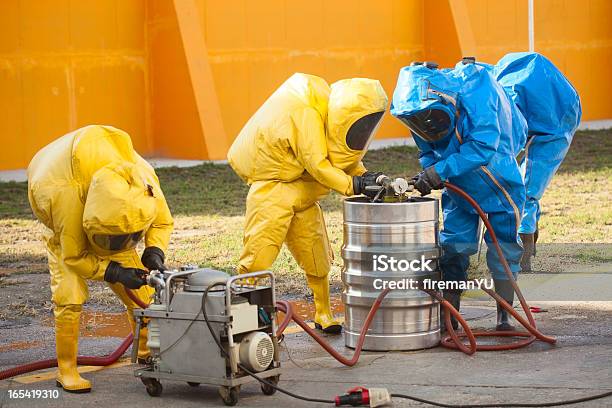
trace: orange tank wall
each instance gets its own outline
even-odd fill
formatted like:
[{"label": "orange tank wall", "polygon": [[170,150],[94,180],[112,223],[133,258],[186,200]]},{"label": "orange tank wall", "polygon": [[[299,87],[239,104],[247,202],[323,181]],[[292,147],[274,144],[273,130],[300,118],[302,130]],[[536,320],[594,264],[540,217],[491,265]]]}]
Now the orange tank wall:
[{"label": "orange tank wall", "polygon": [[549,57],[568,77],[580,94],[583,108],[583,120],[612,119],[612,105],[609,100],[612,93],[612,25],[610,21],[612,17],[612,0],[584,0],[580,1],[538,0],[535,4],[535,49]]},{"label": "orange tank wall", "polygon": [[[24,168],[35,152],[51,140],[75,128],[92,123],[111,124],[129,131],[136,147],[143,155],[191,159],[222,159],[229,144],[252,113],[285,78],[297,71],[319,74],[331,82],[349,76],[365,76],[380,79],[390,98],[399,69],[413,60],[430,59],[450,67],[463,55],[471,54],[486,62],[494,62],[506,52],[527,50],[528,43],[527,22],[527,0],[292,0],[245,0],[230,2],[211,0],[5,0],[0,2],[0,117],[5,129],[0,135],[0,169]],[[535,0],[535,48],[552,59],[567,75],[581,94],[585,120],[612,119],[610,68],[612,64],[612,25],[607,23],[612,13],[611,0]],[[387,114],[377,137],[381,138],[407,136],[407,130]]]},{"label": "orange tank wall", "polygon": [[[331,83],[342,78],[360,76],[379,79],[391,99],[399,69],[414,60],[423,58],[424,40],[422,23],[424,4],[423,0],[386,0],[382,1],[360,0],[327,1],[323,0],[302,1],[263,0],[259,1],[233,2],[206,1],[202,11],[203,25],[219,101],[228,138],[233,139],[247,120],[270,94],[288,77],[296,71],[319,75]],[[380,128],[379,137],[394,137],[407,133],[399,122],[387,114]]]},{"label": "orange tank wall", "polygon": [[35,152],[49,142],[73,129],[92,123],[110,124],[124,129],[132,135],[135,146],[141,151],[150,151],[152,146],[147,131],[148,104],[142,102],[147,100],[147,59],[145,47],[145,4],[141,1],[108,0],[104,1],[32,0],[6,0],[0,2],[0,122],[4,125],[0,136],[0,169],[25,168]]},{"label": "orange tank wall", "polygon": [[[612,26],[609,22],[612,12],[612,0],[534,0],[534,28],[535,50],[550,58],[557,67],[562,70],[579,92],[583,108],[583,120],[612,119],[612,106],[609,102],[609,96],[612,92]],[[427,0],[425,11],[426,58],[437,60],[444,66],[452,66],[463,55],[475,56],[481,61],[494,63],[507,53],[528,50],[528,0]]]}]

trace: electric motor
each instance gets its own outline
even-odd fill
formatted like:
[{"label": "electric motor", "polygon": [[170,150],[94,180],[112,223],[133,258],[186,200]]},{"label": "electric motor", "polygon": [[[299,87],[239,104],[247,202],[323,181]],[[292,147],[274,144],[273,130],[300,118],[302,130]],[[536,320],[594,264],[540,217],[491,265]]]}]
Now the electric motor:
[{"label": "electric motor", "polygon": [[269,335],[263,332],[251,332],[240,342],[239,351],[239,357],[241,364],[252,371],[259,372],[267,369],[273,360],[274,352],[274,348],[273,343]]}]

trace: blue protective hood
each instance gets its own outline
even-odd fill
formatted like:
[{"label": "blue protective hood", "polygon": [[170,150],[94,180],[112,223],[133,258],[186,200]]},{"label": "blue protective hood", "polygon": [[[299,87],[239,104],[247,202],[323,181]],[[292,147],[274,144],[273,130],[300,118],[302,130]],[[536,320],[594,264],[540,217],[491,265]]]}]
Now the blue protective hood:
[{"label": "blue protective hood", "polygon": [[545,57],[540,54],[532,52],[508,53],[494,66],[493,73],[495,78],[504,88],[522,113],[527,122],[530,135],[546,134],[551,135],[565,133],[570,139],[580,121],[582,111],[579,96],[575,89],[560,71]]},{"label": "blue protective hood", "polygon": [[[414,139],[420,151],[419,160],[424,168],[433,166],[442,180],[457,184],[477,200],[486,211],[495,212],[512,207],[518,217],[524,201],[524,185],[516,162],[512,118],[512,105],[505,91],[485,67],[478,64],[459,64],[453,69],[430,69],[424,66],[410,66],[401,69],[391,105],[391,114],[404,122],[408,117],[424,110],[442,108],[455,115],[455,123],[447,138],[432,143],[413,133]],[[457,204],[468,211],[472,211],[465,202],[458,200]],[[512,197],[510,204],[506,197]]]},{"label": "blue protective hood", "polygon": [[450,74],[450,69],[430,69],[423,65],[403,67],[400,71],[390,110],[391,114],[406,124],[405,119],[410,116],[429,109],[439,109],[448,113],[451,123],[446,138],[451,134],[455,127],[457,93],[460,88],[459,82]]},{"label": "blue protective hood", "polygon": [[[490,67],[486,67],[482,64],[468,64],[458,63],[454,69],[430,69],[423,66],[409,66],[401,69],[390,109],[391,114],[404,122],[406,117],[427,109],[444,108],[455,115],[455,126],[459,125],[458,118],[462,121],[467,118],[466,129],[459,129],[460,133],[469,132],[471,128],[477,129],[511,132],[507,130],[498,128],[498,115],[508,119],[507,123],[512,123],[513,109],[508,96],[502,88],[489,73]],[[504,138],[504,144],[503,151],[507,148],[515,155],[517,150],[512,139]],[[511,131],[518,134],[525,131],[525,123],[520,121],[520,114],[515,128]]]}]

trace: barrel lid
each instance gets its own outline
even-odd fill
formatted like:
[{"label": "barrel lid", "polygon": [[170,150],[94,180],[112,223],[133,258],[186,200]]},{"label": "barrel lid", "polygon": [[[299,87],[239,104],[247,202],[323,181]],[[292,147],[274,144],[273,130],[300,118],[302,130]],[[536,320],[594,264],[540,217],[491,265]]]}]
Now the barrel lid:
[{"label": "barrel lid", "polygon": [[369,201],[366,197],[359,196],[345,199],[343,207],[344,218],[344,222],[367,224],[373,223],[380,224],[415,223],[432,221],[437,223],[439,218],[439,202],[437,199],[428,197],[410,197],[406,201],[398,202],[390,202],[374,203]]},{"label": "barrel lid", "polygon": [[229,279],[229,275],[225,272],[207,268],[204,268],[190,275],[189,276],[185,285],[184,290],[192,292],[201,292],[205,291],[207,287],[214,283],[225,282]]}]

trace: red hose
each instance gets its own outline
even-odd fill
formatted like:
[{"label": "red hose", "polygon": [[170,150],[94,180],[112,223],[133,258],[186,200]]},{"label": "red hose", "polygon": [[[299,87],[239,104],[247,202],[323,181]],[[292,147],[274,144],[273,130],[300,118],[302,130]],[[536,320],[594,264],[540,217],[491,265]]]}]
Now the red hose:
[{"label": "red hose", "polygon": [[[530,344],[537,339],[552,344],[556,343],[556,339],[545,335],[538,330],[533,316],[529,307],[516,282],[502,250],[493,228],[484,212],[475,200],[459,187],[448,182],[444,184],[448,190],[453,191],[467,201],[478,213],[489,233],[505,272],[527,317],[527,321],[515,311],[513,307],[492,290],[483,290],[492,297],[522,325],[526,328],[528,332],[514,331],[483,331],[473,332],[458,311],[437,292],[430,290],[424,290],[440,302],[441,307],[445,307],[445,322],[449,335],[441,340],[441,345],[448,348],[458,349],[466,354],[471,355],[477,351],[496,351],[516,349]],[[281,335],[292,319],[299,325],[333,357],[341,363],[347,366],[352,366],[356,364],[360,356],[367,332],[372,321],[383,300],[390,290],[385,288],[379,295],[370,309],[360,333],[353,357],[349,359],[343,356],[328,343],[299,316],[294,314],[290,303],[286,301],[277,301],[276,305],[279,310],[285,313],[285,318],[278,327],[277,336]],[[126,351],[133,339],[131,333],[112,354],[107,356],[99,357],[86,356],[78,357],[77,362],[82,365],[104,366],[112,364]],[[57,366],[57,360],[45,360],[20,366],[0,372],[0,380],[33,371]],[[525,337],[525,339],[510,343],[495,345],[480,345],[476,343],[476,337]],[[451,313],[464,329],[464,333],[457,334],[451,324]],[[127,295],[142,308],[148,307],[129,290],[125,288]],[[469,346],[462,342],[461,338],[468,338]]]},{"label": "red hose", "polygon": [[[492,290],[485,289],[485,292],[491,296],[522,325],[527,329],[527,332],[513,331],[482,331],[473,333],[475,337],[526,337],[526,339],[511,343],[495,345],[477,345],[475,350],[488,351],[494,351],[516,349],[530,344],[537,339],[552,344],[556,343],[556,339],[545,335],[536,328],[536,322],[526,301],[515,280],[511,270],[504,255],[494,230],[486,215],[477,202],[458,186],[447,182],[445,186],[448,190],[453,191],[467,201],[478,213],[488,231],[497,253],[508,279],[512,286],[527,317],[527,321],[515,311],[513,307]],[[447,326],[450,336],[442,339],[441,344],[445,347],[458,349],[462,349],[462,343],[458,338],[466,337],[465,333],[454,337],[454,331],[449,323],[451,319],[447,319]],[[445,304],[446,310],[451,310]],[[448,312],[444,314],[448,317]]]},{"label": "red hose", "polygon": [[[77,365],[102,366],[107,366],[114,363],[123,355],[133,342],[133,334],[130,333],[122,342],[117,349],[110,354],[105,356],[81,356],[77,357]],[[0,371],[0,380],[4,380],[18,375],[49,368],[57,367],[57,359],[48,359],[22,365],[9,369]],[[149,306],[143,302],[128,288],[124,288],[128,297],[136,303],[140,308],[146,308]]]},{"label": "red hose", "polygon": [[289,320],[292,319],[299,325],[334,358],[341,363],[347,366],[352,366],[356,364],[360,356],[367,331],[384,297],[389,293],[390,289],[384,289],[379,295],[373,304],[366,318],[363,326],[352,358],[350,359],[343,356],[324,340],[302,319],[297,315],[293,314],[292,308],[290,303],[286,301],[277,301],[276,304],[279,309],[285,313],[285,318],[279,327],[276,336],[280,336],[287,325]]},{"label": "red hose", "polygon": [[[516,331],[483,331],[473,332],[458,311],[436,291],[422,289],[431,296],[437,299],[447,312],[444,317],[449,336],[442,339],[441,345],[448,348],[458,349],[466,354],[471,355],[478,351],[495,351],[515,349],[529,345],[537,339],[552,344],[556,342],[555,338],[544,335],[536,327],[535,320],[524,297],[517,284],[497,239],[495,232],[486,215],[476,201],[460,188],[450,183],[445,183],[447,189],[456,193],[466,200],[477,212],[489,232],[505,272],[514,290],[527,317],[527,321],[510,305],[495,292],[487,289],[484,290],[492,297],[522,325],[526,328],[528,332]],[[294,314],[290,303],[286,301],[277,301],[276,305],[279,310],[285,313],[285,317],[278,327],[277,336],[281,335],[292,319],[300,326],[333,357],[342,364],[349,366],[355,365],[359,358],[368,329],[385,296],[389,293],[389,289],[385,289],[379,295],[372,306],[365,320],[352,358],[348,359],[340,354],[303,320],[299,316]],[[525,337],[525,339],[510,343],[495,345],[479,345],[476,341],[476,337]],[[451,313],[463,328],[464,333],[457,334],[451,325]],[[464,344],[461,339],[468,338],[469,345]]]}]

